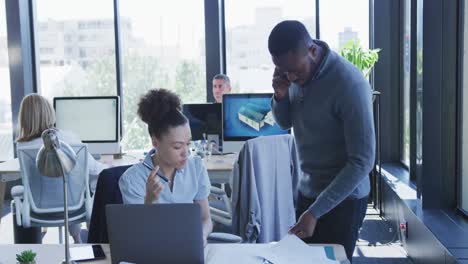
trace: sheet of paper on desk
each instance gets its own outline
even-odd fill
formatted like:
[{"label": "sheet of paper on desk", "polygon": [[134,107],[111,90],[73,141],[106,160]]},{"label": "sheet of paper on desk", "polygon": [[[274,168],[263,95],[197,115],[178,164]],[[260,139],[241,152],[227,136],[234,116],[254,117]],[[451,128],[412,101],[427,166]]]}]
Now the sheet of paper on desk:
[{"label": "sheet of paper on desk", "polygon": [[282,240],[270,247],[263,250],[259,252],[259,256],[264,258],[274,264],[288,263],[289,264],[308,264],[312,263],[317,264],[337,264],[340,262],[328,259],[325,252],[324,247],[314,246],[310,246],[306,244],[300,239],[294,235],[286,235]]},{"label": "sheet of paper on desk", "polygon": [[79,246],[77,247],[71,247],[70,250],[70,258],[73,260],[92,259],[94,258],[94,255],[92,246]]},{"label": "sheet of paper on desk", "polygon": [[220,246],[216,245],[209,245],[207,250],[205,250],[205,263],[209,263],[237,264],[241,263],[244,264],[262,264],[264,259],[258,256],[258,247],[246,247],[245,244],[234,244],[227,246],[224,244],[220,244]]}]

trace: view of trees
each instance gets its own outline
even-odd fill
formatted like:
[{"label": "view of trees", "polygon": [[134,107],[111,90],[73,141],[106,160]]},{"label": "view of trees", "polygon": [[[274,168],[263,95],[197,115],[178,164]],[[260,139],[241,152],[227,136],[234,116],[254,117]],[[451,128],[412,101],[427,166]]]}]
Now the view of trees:
[{"label": "view of trees", "polygon": [[[153,88],[165,88],[176,92],[181,98],[184,103],[206,102],[206,94],[204,68],[195,62],[188,60],[181,60],[176,67],[175,73],[172,73],[166,68],[161,65],[156,57],[142,56],[131,54],[123,56],[122,67],[122,86],[123,93],[121,97],[121,101],[123,108],[123,138],[122,142],[123,148],[127,150],[136,149],[147,149],[151,147],[146,126],[138,117],[137,112],[138,102],[141,96],[149,90]],[[69,75],[53,88],[53,96],[116,95],[115,57],[107,57],[90,65],[86,70],[77,65],[75,69],[71,70]]]}]

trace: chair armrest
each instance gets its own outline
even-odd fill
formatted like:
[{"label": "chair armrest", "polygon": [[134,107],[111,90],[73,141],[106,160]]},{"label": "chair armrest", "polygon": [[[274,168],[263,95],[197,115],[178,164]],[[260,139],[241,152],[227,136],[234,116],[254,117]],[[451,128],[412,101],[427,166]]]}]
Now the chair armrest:
[{"label": "chair armrest", "polygon": [[223,189],[213,186],[211,186],[210,190],[210,194],[214,196],[223,201],[224,205],[229,216],[229,218],[231,218],[232,212],[231,200],[230,199],[227,195],[225,191]]},{"label": "chair armrest", "polygon": [[242,242],[242,238],[238,236],[228,233],[220,233],[214,232],[210,234],[209,235],[207,239],[209,244],[210,243],[240,243]]},{"label": "chair armrest", "polygon": [[225,195],[227,196],[226,192],[222,189],[214,186],[211,186],[210,191],[210,193],[217,196],[221,196]]},{"label": "chair armrest", "polygon": [[21,214],[23,203],[22,201],[24,196],[24,187],[21,185],[16,185],[18,186],[14,186],[11,190],[11,194],[14,200],[14,205],[16,217],[16,222],[18,226],[22,226],[22,214]]},{"label": "chair armrest", "polygon": [[212,207],[210,207],[210,214],[215,216],[219,216],[225,218],[229,220],[231,220],[231,216],[228,212]]},{"label": "chair armrest", "polygon": [[24,187],[21,185],[17,185],[13,187],[12,186],[11,193],[12,197],[17,197],[22,198],[24,193]]}]

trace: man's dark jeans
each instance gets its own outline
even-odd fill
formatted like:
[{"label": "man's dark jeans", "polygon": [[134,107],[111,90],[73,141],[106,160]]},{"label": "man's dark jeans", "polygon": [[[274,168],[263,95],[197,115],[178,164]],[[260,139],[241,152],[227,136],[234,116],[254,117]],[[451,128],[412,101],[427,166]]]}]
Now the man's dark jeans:
[{"label": "man's dark jeans", "polygon": [[[358,236],[359,230],[363,222],[366,212],[368,200],[367,196],[360,199],[347,199],[342,202],[336,207],[326,214],[319,218],[313,236],[303,240],[307,243],[323,243],[340,244],[344,246],[349,261],[352,262],[352,257]],[[314,201],[314,199],[310,199],[299,193],[296,214],[297,219],[305,211],[307,210]]]}]

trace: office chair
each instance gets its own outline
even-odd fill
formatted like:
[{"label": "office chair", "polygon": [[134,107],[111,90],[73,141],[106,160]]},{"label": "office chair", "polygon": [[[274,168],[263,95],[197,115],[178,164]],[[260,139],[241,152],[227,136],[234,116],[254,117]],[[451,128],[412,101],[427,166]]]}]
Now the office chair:
[{"label": "office chair", "polygon": [[298,160],[293,135],[278,135],[261,137],[247,140],[240,152],[233,169],[232,182],[232,194],[230,199],[225,191],[216,187],[211,187],[211,195],[217,198],[221,203],[210,203],[210,211],[214,222],[232,228],[234,234],[239,235],[246,243],[266,243],[280,240],[295,222],[295,204],[297,193],[297,186],[300,174]]},{"label": "office chair", "polygon": [[120,189],[118,183],[121,176],[131,165],[121,166],[109,168],[102,171],[99,176],[94,197],[94,201],[88,236],[87,243],[109,243],[106,218],[106,212],[105,208],[107,204],[121,204],[123,203]]},{"label": "office chair", "polygon": [[[63,178],[51,178],[42,176],[39,171],[36,165],[36,155],[41,147],[18,147],[17,152],[20,165],[20,169],[23,185],[19,185],[12,188],[11,193],[14,200],[16,219],[16,224],[25,228],[32,227],[59,227],[60,237],[60,243],[62,243],[61,227],[64,225]],[[89,184],[88,155],[87,146],[84,144],[75,144],[70,146],[75,151],[77,158],[75,168],[68,174],[68,200],[69,224],[75,224],[83,222],[89,223],[91,218],[92,200]]]},{"label": "office chair", "polygon": [[215,199],[210,200],[210,211],[212,220],[214,223],[218,223],[226,227],[231,228],[232,226],[232,213],[231,200],[226,193],[225,189],[214,186],[211,186],[210,193],[211,197]]}]

